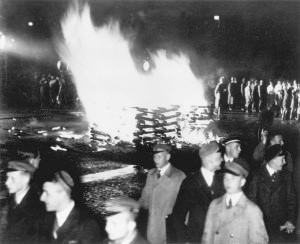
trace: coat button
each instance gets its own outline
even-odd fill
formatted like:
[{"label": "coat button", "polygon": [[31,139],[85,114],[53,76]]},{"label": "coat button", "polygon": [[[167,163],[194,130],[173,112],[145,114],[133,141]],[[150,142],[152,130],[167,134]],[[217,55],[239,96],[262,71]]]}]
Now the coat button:
[{"label": "coat button", "polygon": [[232,238],[235,236],[231,233],[230,236]]},{"label": "coat button", "polygon": [[216,231],[215,234],[218,235],[219,233],[219,231]]}]

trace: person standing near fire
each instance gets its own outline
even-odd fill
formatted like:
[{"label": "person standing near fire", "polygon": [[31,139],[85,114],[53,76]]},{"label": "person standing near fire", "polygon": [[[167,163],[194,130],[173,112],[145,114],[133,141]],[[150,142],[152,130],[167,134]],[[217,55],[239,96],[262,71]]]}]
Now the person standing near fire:
[{"label": "person standing near fire", "polygon": [[184,173],[171,165],[169,161],[171,157],[171,147],[166,144],[156,144],[153,149],[153,158],[156,166],[157,167],[149,171],[147,178],[146,184],[142,192],[142,195],[139,201],[142,207],[149,211],[148,219],[147,236],[148,241],[152,244],[163,244],[167,243],[167,230],[166,225],[167,219],[172,213],[173,209],[180,186],[185,177]]},{"label": "person standing near fire", "polygon": [[219,82],[216,87],[214,92],[215,96],[215,114],[220,114],[222,111],[226,106],[226,94],[227,90],[226,85],[224,81],[224,77],[222,76],[219,80]]}]

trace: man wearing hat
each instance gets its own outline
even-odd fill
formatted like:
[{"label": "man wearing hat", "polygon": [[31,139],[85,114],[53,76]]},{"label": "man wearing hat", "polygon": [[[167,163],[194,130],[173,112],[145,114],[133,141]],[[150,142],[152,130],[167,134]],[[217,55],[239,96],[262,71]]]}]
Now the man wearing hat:
[{"label": "man wearing hat", "polygon": [[2,210],[6,209],[6,218],[4,221],[4,215],[1,213],[1,223],[7,223],[4,239],[6,243],[34,243],[36,240],[38,232],[39,220],[41,219],[44,212],[44,208],[39,199],[37,191],[32,185],[32,176],[36,169],[28,160],[23,160],[19,158],[8,162],[8,167],[6,171],[7,178],[5,184],[8,190],[9,196]]},{"label": "man wearing hat", "polygon": [[238,158],[241,152],[241,141],[239,137],[237,136],[231,136],[222,140],[221,142],[225,149],[224,154],[224,161],[225,163],[230,162],[232,162],[234,158]]},{"label": "man wearing hat", "polygon": [[71,197],[71,193],[75,185],[73,179],[67,171],[59,171],[54,174],[52,181],[46,181],[43,185],[43,192],[40,198],[41,201],[45,203],[46,209],[49,213],[44,220],[43,227],[40,233],[41,243],[96,243],[101,241],[101,233],[102,233],[97,221],[92,218],[78,207],[75,202]]},{"label": "man wearing hat", "polygon": [[248,197],[260,207],[264,215],[264,219],[269,236],[271,241],[282,241],[286,238],[292,238],[291,234],[294,232],[296,220],[296,211],[297,201],[292,177],[290,172],[282,168],[286,162],[285,159],[286,153],[281,145],[277,144],[270,147],[266,150],[265,157],[266,164],[253,174],[253,178],[249,186]]},{"label": "man wearing hat", "polygon": [[166,218],[171,215],[181,182],[185,177],[184,173],[171,165],[169,161],[171,156],[171,147],[166,144],[156,144],[153,149],[153,157],[156,168],[149,171],[145,187],[144,187],[140,201],[142,207],[149,210],[147,237],[148,241],[152,244],[161,244],[166,243]]},{"label": "man wearing hat", "polygon": [[187,176],[187,178],[183,181],[174,207],[173,214],[174,224],[176,231],[178,244],[187,242],[194,243],[199,243],[201,240],[204,227],[206,212],[207,214],[208,207],[212,200],[224,194],[224,190],[222,178],[222,174],[217,174],[216,171],[220,169],[222,160],[219,144],[215,141],[203,145],[199,151],[199,155],[201,159],[202,163],[201,169],[199,171]]},{"label": "man wearing hat", "polygon": [[140,206],[138,202],[133,199],[126,197],[120,197],[118,198],[109,200],[106,204],[106,211],[108,216],[106,218],[106,225],[105,229],[108,235],[108,240],[103,241],[103,244],[149,244],[149,242],[144,239],[139,233],[137,229],[137,219],[139,212]]},{"label": "man wearing hat", "polygon": [[[284,146],[284,142],[282,133],[279,131],[273,131],[269,132],[266,130],[262,130],[261,135],[261,140],[259,144],[256,147],[253,154],[253,158],[258,166],[262,166],[266,163],[264,160],[264,155],[268,147],[278,144],[279,145]],[[294,166],[292,157],[290,153],[291,152],[286,151],[286,163],[283,168],[287,168],[290,172],[294,172],[293,171]]]},{"label": "man wearing hat", "polygon": [[226,164],[223,170],[225,172],[224,177],[224,185],[226,192],[223,196],[212,201],[211,203],[206,217],[204,233],[201,244],[213,244],[234,243],[238,244],[257,243],[264,244],[268,243],[268,236],[265,227],[262,213],[258,206],[247,198],[243,192],[242,189],[246,182],[246,178],[248,175],[248,168],[247,164],[244,160],[235,158],[232,162]]}]

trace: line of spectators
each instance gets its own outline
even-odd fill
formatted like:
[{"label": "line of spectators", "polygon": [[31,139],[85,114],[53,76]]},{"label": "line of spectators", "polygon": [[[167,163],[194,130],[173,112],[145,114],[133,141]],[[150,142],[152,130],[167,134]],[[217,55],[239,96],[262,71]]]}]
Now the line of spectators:
[{"label": "line of spectators", "polygon": [[80,106],[79,101],[75,87],[69,79],[67,75],[63,73],[59,73],[59,75],[54,75],[50,72],[48,75],[42,74],[39,84],[40,108],[65,108],[70,107],[68,108],[74,107],[79,108]]},{"label": "line of spectators", "polygon": [[247,113],[254,113],[261,112],[265,110],[272,110],[276,113],[277,117],[281,116],[282,119],[293,119],[300,120],[300,83],[295,80],[293,81],[286,80],[280,81],[279,79],[275,85],[275,81],[269,80],[269,81],[253,79],[247,80],[243,78],[240,84],[235,77],[231,77],[229,83],[226,82],[224,77],[221,77],[214,91],[215,99],[215,114],[220,114],[222,111],[236,109],[244,111]]}]

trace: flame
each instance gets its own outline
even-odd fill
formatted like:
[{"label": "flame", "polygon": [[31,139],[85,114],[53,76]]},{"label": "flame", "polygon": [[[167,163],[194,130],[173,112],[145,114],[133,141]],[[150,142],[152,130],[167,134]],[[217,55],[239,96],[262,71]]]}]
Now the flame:
[{"label": "flame", "polygon": [[142,74],[137,71],[130,52],[130,42],[122,35],[118,22],[114,21],[100,27],[95,27],[91,19],[89,6],[85,5],[80,12],[78,7],[71,7],[62,21],[63,40],[59,46],[61,58],[67,63],[73,74],[78,93],[84,107],[88,121],[92,124],[96,124],[101,130],[113,136],[117,136],[128,141],[133,140],[133,133],[136,129],[135,111],[133,107],[153,108],[157,106],[166,107],[173,105],[180,105],[182,109],[186,108],[192,105],[201,105],[206,104],[203,94],[202,81],[196,78],[190,68],[190,62],[188,57],[182,53],[168,58],[164,50],[160,50],[151,55],[156,67],[149,75]]}]

